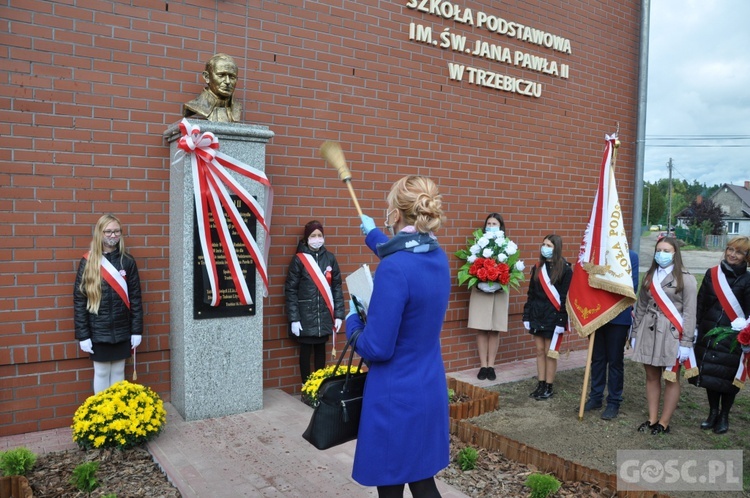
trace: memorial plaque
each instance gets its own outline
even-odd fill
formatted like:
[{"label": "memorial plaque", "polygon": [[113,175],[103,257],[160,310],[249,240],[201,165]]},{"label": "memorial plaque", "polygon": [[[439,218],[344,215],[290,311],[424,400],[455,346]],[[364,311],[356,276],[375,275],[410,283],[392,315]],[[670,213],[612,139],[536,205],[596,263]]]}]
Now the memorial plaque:
[{"label": "memorial plaque", "polygon": [[[209,214],[211,241],[218,276],[217,285],[220,296],[219,306],[211,306],[212,291],[198,232],[197,217],[197,211],[194,207],[194,320],[203,319],[255,315],[256,265],[251,255],[245,246],[230,218],[224,214],[241,269],[252,299],[252,304],[242,305],[229,268],[213,217],[212,213]],[[237,195],[232,195],[232,200],[250,232],[257,240],[256,219],[249,207]]]}]

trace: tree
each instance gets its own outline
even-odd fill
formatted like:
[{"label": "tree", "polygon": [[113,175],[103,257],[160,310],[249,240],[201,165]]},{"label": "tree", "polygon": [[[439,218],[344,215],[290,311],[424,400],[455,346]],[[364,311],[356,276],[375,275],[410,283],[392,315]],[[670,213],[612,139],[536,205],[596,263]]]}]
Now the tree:
[{"label": "tree", "polygon": [[655,224],[662,224],[666,215],[666,199],[662,192],[653,184],[646,183],[644,187],[642,210],[642,219],[644,223]]},{"label": "tree", "polygon": [[719,235],[723,233],[723,229],[724,223],[722,219],[722,208],[709,199],[695,199],[683,213],[687,219],[687,222],[690,227],[703,228],[710,228],[711,235]]}]

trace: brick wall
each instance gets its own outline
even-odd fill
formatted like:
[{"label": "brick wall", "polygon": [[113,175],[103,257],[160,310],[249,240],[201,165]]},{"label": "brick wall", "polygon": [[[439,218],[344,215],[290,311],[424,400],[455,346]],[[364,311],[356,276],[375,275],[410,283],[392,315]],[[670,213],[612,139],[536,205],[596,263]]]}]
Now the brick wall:
[{"label": "brick wall", "polygon": [[[287,338],[283,301],[284,276],[304,223],[315,217],[325,224],[327,246],[335,253],[345,274],[374,259],[363,246],[353,205],[336,174],[318,158],[317,149],[324,140],[342,141],[362,208],[381,223],[388,186],[405,174],[425,174],[438,181],[450,221],[439,236],[448,253],[458,250],[491,210],[501,212],[528,265],[534,261],[543,236],[556,231],[565,239],[565,256],[573,261],[591,208],[604,136],[619,124],[622,142],[616,175],[626,218],[632,220],[640,2],[607,0],[531,1],[465,1],[460,5],[558,35],[572,42],[570,55],[455,20],[452,3],[439,4],[451,18],[419,10],[420,1],[203,0],[11,0],[0,8],[0,109],[0,134],[5,142],[0,150],[0,403],[0,427],[5,435],[64,426],[91,390],[92,364],[73,341],[72,288],[78,261],[90,241],[92,226],[102,213],[113,212],[123,220],[127,245],[139,263],[144,294],[147,331],[138,355],[138,379],[169,399],[170,382],[168,249],[168,150],[161,133],[180,118],[181,105],[202,91],[202,67],[213,53],[228,52],[239,63],[240,79],[235,96],[245,104],[245,122],[267,125],[275,134],[267,149],[267,173],[275,188],[269,297],[265,302],[264,345],[264,383],[267,388],[299,389],[296,345]],[[409,39],[410,25],[432,28],[435,41],[444,30],[475,40],[567,64],[571,74],[564,78]],[[477,367],[474,333],[466,329],[468,292],[455,285],[442,334],[446,368],[451,371]],[[539,83],[542,95],[533,97],[450,79],[449,62]],[[526,288],[511,297],[511,331],[503,335],[499,352],[504,363],[533,356],[532,342],[519,324]],[[586,347],[579,338],[566,347]],[[459,269],[458,259],[451,258],[452,271]]]}]

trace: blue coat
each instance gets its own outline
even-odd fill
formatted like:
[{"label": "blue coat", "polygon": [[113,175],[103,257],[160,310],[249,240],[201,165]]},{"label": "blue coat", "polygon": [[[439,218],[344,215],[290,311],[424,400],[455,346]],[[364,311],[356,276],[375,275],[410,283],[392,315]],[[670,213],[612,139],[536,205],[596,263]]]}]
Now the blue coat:
[{"label": "blue coat", "polygon": [[[357,341],[356,351],[370,363],[364,394],[363,406],[353,467],[353,478],[364,486],[379,486],[409,483],[432,477],[449,464],[449,422],[447,384],[441,352],[440,335],[448,304],[451,283],[448,259],[444,251],[440,248],[426,253],[399,251],[386,256],[380,261],[374,276],[374,288],[368,311],[367,323]],[[379,229],[374,229],[367,236],[366,243],[375,253],[378,244],[389,240]],[[347,337],[364,325],[355,314],[347,318]]]}]

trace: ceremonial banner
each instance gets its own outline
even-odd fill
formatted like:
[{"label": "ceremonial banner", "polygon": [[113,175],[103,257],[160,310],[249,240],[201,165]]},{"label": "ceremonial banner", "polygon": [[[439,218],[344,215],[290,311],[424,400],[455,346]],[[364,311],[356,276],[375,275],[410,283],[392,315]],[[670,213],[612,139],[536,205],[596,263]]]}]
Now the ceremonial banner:
[{"label": "ceremonial banner", "polygon": [[627,240],[616,188],[613,162],[617,135],[606,136],[606,145],[599,173],[599,183],[590,219],[583,238],[578,258],[574,266],[572,278],[566,302],[566,307],[571,325],[581,337],[586,337],[605,324],[635,302],[635,295],[633,290],[632,271]]}]

